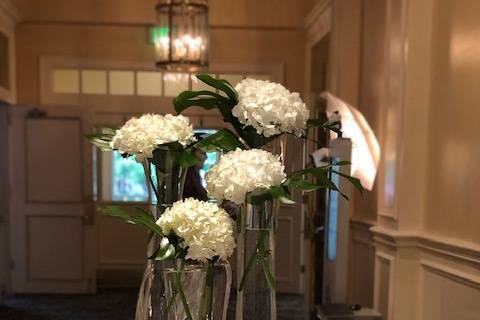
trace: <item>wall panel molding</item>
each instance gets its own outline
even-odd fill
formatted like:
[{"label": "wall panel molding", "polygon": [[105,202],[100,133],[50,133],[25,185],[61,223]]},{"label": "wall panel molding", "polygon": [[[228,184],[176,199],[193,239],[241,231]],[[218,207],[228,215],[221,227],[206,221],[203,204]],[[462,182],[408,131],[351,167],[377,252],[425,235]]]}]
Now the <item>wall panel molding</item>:
[{"label": "wall panel molding", "polygon": [[428,271],[449,279],[459,283],[476,289],[480,289],[480,276],[476,276],[466,272],[460,271],[456,269],[449,267],[437,262],[421,259],[420,263],[423,270],[421,271]]},{"label": "wall panel molding", "polygon": [[480,246],[472,243],[469,243],[448,238],[441,238],[429,235],[423,234],[404,233],[377,226],[375,226],[370,229],[373,235],[374,242],[383,244],[393,248],[416,248],[431,252],[450,259],[458,260],[462,262],[478,264],[480,267]]},{"label": "wall panel molding", "polygon": [[374,309],[379,311],[387,319],[392,319],[392,315],[395,291],[395,266],[396,262],[394,256],[386,253],[377,251],[375,254],[374,289]]},{"label": "wall panel molding", "polygon": [[[419,271],[420,275],[418,283],[419,303],[416,314],[417,319],[422,320],[434,319],[443,320],[453,319],[458,320],[477,319],[480,312],[480,308],[478,303],[480,296],[480,272],[477,276],[471,272],[452,266],[450,262],[445,260],[438,261],[430,257],[420,259]],[[476,268],[473,272],[478,271]]]},{"label": "wall panel molding", "polygon": [[375,251],[372,234],[369,229],[376,224],[374,221],[368,221],[353,219],[350,222],[350,231],[351,239],[349,257],[349,283],[348,302],[354,304],[359,304],[365,307],[373,307],[374,281],[374,273]]}]

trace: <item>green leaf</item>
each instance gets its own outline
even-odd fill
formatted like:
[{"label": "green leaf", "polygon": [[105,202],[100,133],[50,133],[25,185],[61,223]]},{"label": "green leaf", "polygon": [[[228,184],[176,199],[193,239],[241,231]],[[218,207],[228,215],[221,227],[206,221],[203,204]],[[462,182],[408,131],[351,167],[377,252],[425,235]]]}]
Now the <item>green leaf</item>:
[{"label": "green leaf", "polygon": [[190,151],[192,150],[186,150],[182,152],[178,160],[181,167],[185,168],[189,168],[193,166],[198,163],[199,163],[200,160]]},{"label": "green leaf", "polygon": [[86,134],[85,137],[88,141],[103,151],[112,151],[112,146],[111,148],[110,143],[112,140],[114,135],[101,133],[94,133],[90,134]]},{"label": "green leaf", "polygon": [[287,179],[286,184],[286,186],[301,190],[302,191],[308,192],[317,190],[323,187],[317,183],[313,183],[303,179]]},{"label": "green leaf", "polygon": [[245,149],[244,145],[240,141],[237,136],[227,129],[223,129],[205,138],[201,141],[195,144],[194,147],[202,150],[208,152],[214,151],[227,152],[236,150],[238,148]]},{"label": "green leaf", "polygon": [[[165,247],[159,246],[155,252],[152,256],[148,257],[148,259],[153,260],[165,260],[174,257],[175,253],[175,247],[171,244],[167,244]],[[161,240],[166,239],[165,237]]]},{"label": "green leaf", "polygon": [[180,100],[174,101],[174,107],[177,113],[178,114],[191,107],[201,107],[204,109],[209,110],[218,107],[219,103],[219,100],[215,98],[204,98],[206,99],[184,100]]},{"label": "green leaf", "polygon": [[283,197],[279,197],[278,199],[281,203],[291,205],[291,204],[295,204],[296,202],[290,199],[291,198]]},{"label": "green leaf", "polygon": [[123,208],[119,206],[107,206],[99,209],[101,212],[106,215],[124,220],[131,224],[138,225],[142,226],[155,233],[158,235],[163,237],[163,233],[160,227],[156,223],[152,214],[140,207],[135,207],[137,214],[132,214]]},{"label": "green leaf", "polygon": [[275,135],[270,137],[266,137],[260,134],[258,134],[254,128],[250,126],[249,126],[241,128],[245,137],[244,139],[245,139],[248,145],[252,148],[259,148],[267,144],[280,136],[281,135]]},{"label": "green leaf", "polygon": [[236,91],[233,87],[228,81],[224,80],[218,80],[214,78],[207,74],[199,74],[195,76],[197,77],[197,79],[225,93],[231,100],[235,100],[236,101],[238,100]]},{"label": "green leaf", "polygon": [[[330,165],[325,167],[314,167],[308,168],[294,172],[288,176],[286,180],[283,184],[284,186],[289,187],[296,188],[306,192],[314,191],[320,189],[331,189],[339,192],[341,196],[348,200],[347,196],[339,190],[338,186],[332,181],[330,176],[331,170]],[[318,181],[315,183],[310,182],[303,178],[309,174],[313,175]]]},{"label": "green leaf", "polygon": [[323,119],[310,119],[308,120],[307,121],[307,127],[310,128],[319,128],[325,130],[325,131],[330,130],[336,132],[337,134],[341,134],[341,122],[339,121],[331,121]]},{"label": "green leaf", "polygon": [[357,178],[353,177],[349,175],[344,174],[334,170],[332,170],[332,172],[337,174],[348,180],[351,184],[352,183],[355,188],[356,188],[362,195],[364,190],[362,184],[361,186],[361,181]]},{"label": "green leaf", "polygon": [[286,196],[286,192],[284,188],[281,186],[272,186],[268,191],[271,196],[276,199],[281,198],[279,197],[284,197]]}]

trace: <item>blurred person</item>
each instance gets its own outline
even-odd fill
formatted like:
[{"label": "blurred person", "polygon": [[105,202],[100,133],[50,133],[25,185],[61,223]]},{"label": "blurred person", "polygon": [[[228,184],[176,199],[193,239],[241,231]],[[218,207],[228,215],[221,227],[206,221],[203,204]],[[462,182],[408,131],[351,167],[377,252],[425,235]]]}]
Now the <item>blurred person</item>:
[{"label": "blurred person", "polygon": [[205,188],[203,187],[200,172],[202,168],[207,157],[206,153],[199,149],[193,149],[192,152],[199,161],[198,163],[188,169],[186,175],[183,195],[183,199],[190,198],[194,198],[203,201],[208,201],[209,199],[208,194]]}]

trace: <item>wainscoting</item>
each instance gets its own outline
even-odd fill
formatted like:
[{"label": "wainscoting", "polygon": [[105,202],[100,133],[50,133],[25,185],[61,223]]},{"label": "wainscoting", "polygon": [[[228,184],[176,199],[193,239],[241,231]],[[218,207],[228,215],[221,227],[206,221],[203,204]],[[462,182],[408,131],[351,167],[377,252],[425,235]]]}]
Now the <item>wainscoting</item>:
[{"label": "wainscoting", "polygon": [[349,257],[349,302],[353,304],[358,304],[364,307],[373,307],[374,262],[375,252],[372,234],[369,229],[374,225],[372,222],[367,222],[359,220],[352,220],[350,224],[350,229],[351,239]]},{"label": "wainscoting", "polygon": [[383,314],[385,320],[472,320],[480,319],[480,254],[480,247],[468,243],[464,243],[443,238],[441,239],[423,234],[404,234],[380,227],[372,227],[373,242],[375,247],[374,290],[374,307]]}]

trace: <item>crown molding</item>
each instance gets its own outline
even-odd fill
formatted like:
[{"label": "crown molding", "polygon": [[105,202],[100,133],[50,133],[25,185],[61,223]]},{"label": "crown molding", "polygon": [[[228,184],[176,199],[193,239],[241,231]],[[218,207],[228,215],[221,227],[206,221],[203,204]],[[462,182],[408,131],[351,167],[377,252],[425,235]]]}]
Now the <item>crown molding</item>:
[{"label": "crown molding", "polygon": [[0,13],[3,13],[9,20],[8,22],[13,26],[20,22],[21,17],[19,12],[15,6],[14,6],[10,0],[0,0]]},{"label": "crown molding", "polygon": [[312,43],[318,41],[326,34],[331,31],[332,17],[332,0],[321,0],[316,4],[310,12],[304,19],[303,24],[303,28],[306,35],[307,40]]},{"label": "crown molding", "polygon": [[306,16],[304,20],[303,26],[305,30],[309,30],[313,27],[317,20],[321,18],[325,10],[327,10],[332,5],[332,1],[330,0],[320,0],[311,10]]}]

